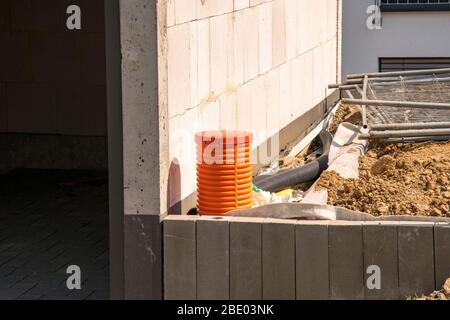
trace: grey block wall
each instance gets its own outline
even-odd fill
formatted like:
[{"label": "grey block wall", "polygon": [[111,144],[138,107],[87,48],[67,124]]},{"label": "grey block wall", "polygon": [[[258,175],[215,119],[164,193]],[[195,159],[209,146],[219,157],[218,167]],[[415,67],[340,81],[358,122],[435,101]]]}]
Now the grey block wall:
[{"label": "grey block wall", "polygon": [[316,224],[298,224],[296,227],[296,298],[299,300],[328,300],[330,296],[329,269],[329,253],[328,248],[329,244],[328,239],[328,222],[319,222]]},{"label": "grey block wall", "polygon": [[450,225],[440,224],[435,226],[434,235],[435,258],[436,278],[436,288],[440,288],[450,276]]},{"label": "grey block wall", "polygon": [[262,263],[263,273],[263,299],[268,300],[295,300],[296,293],[295,272],[295,224],[280,221],[268,220],[262,224],[263,236],[262,234],[263,242],[262,248],[263,258]]},{"label": "grey block wall", "polygon": [[230,300],[262,300],[262,268],[262,225],[259,219],[240,219],[242,220],[230,222]]},{"label": "grey block wall", "polygon": [[[44,1],[34,0],[3,0],[0,9],[0,41],[2,48],[0,52],[0,116],[5,115],[4,120],[0,121],[0,132],[53,134],[93,136],[106,136],[106,76],[104,22],[104,0],[48,0]],[[66,10],[69,5],[78,5],[81,9],[81,30],[67,30],[66,25],[67,14]]]},{"label": "grey block wall", "polygon": [[196,224],[194,220],[181,222],[169,220],[164,223],[164,252],[164,270],[165,298],[172,300],[195,300],[197,296],[196,269]]},{"label": "grey block wall", "polygon": [[[107,169],[106,129],[106,74],[104,8],[104,0],[2,0],[0,6],[0,151],[3,156],[0,162],[0,170],[19,168],[92,169]],[[66,20],[69,16],[66,12],[68,5],[78,5],[81,9],[81,30],[67,30]],[[65,139],[60,136],[70,137]]]},{"label": "grey block wall", "polygon": [[400,296],[413,296],[431,292],[436,289],[435,284],[434,251],[433,231],[434,227],[432,224],[428,225],[421,224],[417,225],[405,225],[399,226],[398,231],[399,280]]},{"label": "grey block wall", "polygon": [[356,300],[364,298],[364,282],[362,232],[362,223],[337,223],[329,226],[329,257],[330,279],[330,298],[334,300]]},{"label": "grey block wall", "polygon": [[[364,271],[374,266],[379,267],[382,273],[381,282],[381,286],[379,289],[371,290],[365,285],[365,298],[372,300],[382,299],[385,300],[391,300],[400,298],[399,291],[399,277],[398,268],[399,264],[398,257],[398,239],[397,241],[398,226],[395,224],[364,223],[363,231]],[[366,275],[366,283],[367,281],[367,273]]]},{"label": "grey block wall", "polygon": [[[194,282],[197,289],[197,299],[255,299],[341,300],[346,299],[389,300],[400,299],[430,293],[441,288],[445,279],[450,278],[450,225],[442,224],[384,222],[380,223],[285,221],[266,219],[175,217],[169,216],[164,221],[165,299],[175,299],[194,296]],[[181,272],[181,266],[187,266]]]},{"label": "grey block wall", "polygon": [[205,218],[197,221],[197,288],[197,298],[200,300],[228,300],[230,296],[229,283],[230,274],[229,267],[230,252],[229,247],[229,225],[228,221],[222,221]]}]

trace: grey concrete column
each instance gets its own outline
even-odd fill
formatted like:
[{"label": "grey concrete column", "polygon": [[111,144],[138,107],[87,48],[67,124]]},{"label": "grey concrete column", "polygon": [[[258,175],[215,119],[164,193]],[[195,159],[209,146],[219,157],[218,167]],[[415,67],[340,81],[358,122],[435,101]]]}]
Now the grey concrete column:
[{"label": "grey concrete column", "polygon": [[[158,32],[164,30],[165,15],[161,14],[158,20],[158,11],[164,12],[165,1],[147,0],[117,0],[114,8],[118,13],[120,24],[116,31],[120,33],[120,47],[121,61],[117,61],[121,67],[120,72],[120,86],[110,86],[109,91],[118,89],[121,94],[122,153],[123,157],[121,194],[113,193],[111,201],[115,204],[112,222],[114,226],[111,236],[112,240],[123,237],[123,248],[122,255],[118,252],[122,249],[118,243],[112,246],[112,257],[114,254],[116,265],[121,255],[123,270],[123,298],[128,299],[162,299],[162,229],[160,221],[160,214],[165,212],[165,206],[161,200],[161,192],[165,175],[161,173],[162,164],[166,163],[161,158],[160,146],[164,145],[164,151],[168,147],[160,139],[160,117],[165,117],[159,103],[160,82],[158,58],[158,48],[163,48],[157,41],[164,41],[164,37],[158,37]],[[122,222],[115,216],[121,210]],[[116,95],[113,99],[118,99],[118,93],[108,92],[111,96]],[[120,182],[118,177],[114,182],[115,187]],[[118,202],[122,196],[123,202]]]}]

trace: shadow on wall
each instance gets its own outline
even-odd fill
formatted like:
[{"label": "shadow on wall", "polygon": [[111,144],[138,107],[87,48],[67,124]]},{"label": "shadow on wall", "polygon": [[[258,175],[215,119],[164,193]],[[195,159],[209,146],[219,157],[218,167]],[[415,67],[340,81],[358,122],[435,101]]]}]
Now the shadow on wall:
[{"label": "shadow on wall", "polygon": [[181,171],[178,159],[174,158],[171,163],[169,170],[168,184],[167,197],[167,207],[169,208],[168,215],[182,215],[181,189]]}]

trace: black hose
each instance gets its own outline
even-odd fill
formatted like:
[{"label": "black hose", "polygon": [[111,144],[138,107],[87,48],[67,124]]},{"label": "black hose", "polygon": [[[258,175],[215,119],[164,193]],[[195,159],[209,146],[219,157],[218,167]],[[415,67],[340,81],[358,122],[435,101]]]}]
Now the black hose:
[{"label": "black hose", "polygon": [[319,136],[323,146],[323,153],[320,157],[308,164],[299,168],[289,170],[270,176],[262,176],[254,178],[254,184],[262,190],[270,192],[278,192],[288,188],[294,187],[304,183],[313,181],[320,177],[321,173],[328,168],[329,152],[333,138],[331,134],[327,131],[323,130]]}]

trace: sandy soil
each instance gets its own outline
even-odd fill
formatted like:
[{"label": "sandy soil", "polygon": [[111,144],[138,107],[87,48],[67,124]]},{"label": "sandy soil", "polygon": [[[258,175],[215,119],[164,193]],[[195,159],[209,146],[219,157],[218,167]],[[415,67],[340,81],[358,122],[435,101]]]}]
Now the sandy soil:
[{"label": "sandy soil", "polygon": [[348,122],[357,125],[361,125],[362,123],[362,117],[361,112],[360,112],[358,107],[351,105],[341,105],[336,112],[330,125],[329,130],[330,133],[335,134],[340,124],[344,122]]},{"label": "sandy soil", "polygon": [[418,300],[444,300],[442,301],[450,300],[450,279],[448,279],[444,285],[441,291],[435,292],[428,296],[417,299]]},{"label": "sandy soil", "polygon": [[360,180],[346,180],[342,178],[335,172],[325,172],[320,179],[318,185],[319,190],[327,189],[329,193],[329,204],[375,215],[400,215],[450,217],[450,142],[444,143],[427,143],[384,145],[372,145],[371,150],[360,161]]}]

